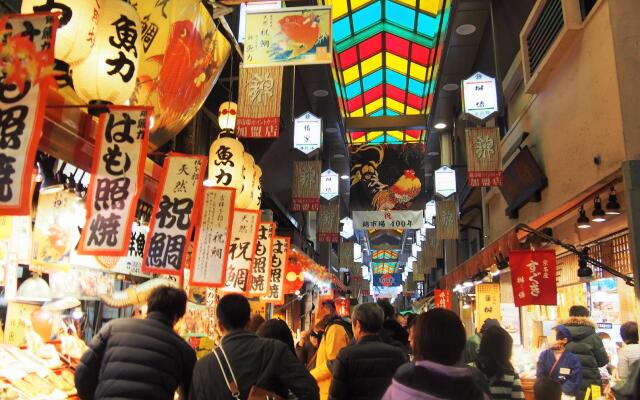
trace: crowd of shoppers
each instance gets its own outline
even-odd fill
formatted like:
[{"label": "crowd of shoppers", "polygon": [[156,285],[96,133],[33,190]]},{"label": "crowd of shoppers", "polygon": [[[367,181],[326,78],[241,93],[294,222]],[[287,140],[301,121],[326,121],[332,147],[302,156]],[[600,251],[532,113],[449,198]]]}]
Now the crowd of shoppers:
[{"label": "crowd of shoppers", "polygon": [[[155,289],[148,299],[147,319],[123,319],[111,321],[100,330],[79,363],[75,378],[79,399],[147,399],[172,400],[176,391],[181,399],[204,400],[249,399],[414,400],[450,399],[454,400],[525,399],[520,379],[511,362],[513,338],[496,320],[488,319],[468,341],[460,317],[448,310],[436,309],[417,315],[397,315],[388,301],[356,305],[350,319],[340,317],[331,301],[322,303],[320,320],[296,346],[289,326],[280,319],[265,320],[251,313],[248,300],[240,294],[228,294],[220,299],[216,308],[216,328],[223,339],[213,351],[196,362],[195,351],[173,331],[173,326],[185,314],[187,298],[183,290],[169,287]],[[601,384],[598,368],[608,364],[609,358],[585,307],[576,305],[570,309],[570,318],[554,328],[555,342],[540,354],[534,393],[537,400],[559,400],[568,396],[581,400],[592,386]],[[622,325],[620,332],[625,344],[619,351],[618,381],[613,390],[619,400],[635,399],[640,391],[640,348],[637,323],[629,322]]]}]

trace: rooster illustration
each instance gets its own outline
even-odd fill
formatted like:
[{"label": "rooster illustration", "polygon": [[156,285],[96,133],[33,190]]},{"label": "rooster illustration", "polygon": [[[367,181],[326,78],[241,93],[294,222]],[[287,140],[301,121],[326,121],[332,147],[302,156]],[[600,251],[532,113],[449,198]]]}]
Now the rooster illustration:
[{"label": "rooster illustration", "polygon": [[281,40],[277,40],[272,49],[272,54],[278,57],[284,57],[289,60],[294,59],[312,49],[321,38],[319,34],[320,32],[320,17],[315,14],[311,13],[306,15],[292,15],[281,18],[278,22],[280,26],[281,34]]},{"label": "rooster illustration", "polygon": [[374,151],[374,158],[361,163],[355,163],[352,168],[351,173],[351,185],[353,186],[360,182],[366,185],[373,195],[372,204],[376,210],[382,211],[406,208],[412,200],[416,198],[421,192],[422,184],[413,169],[406,169],[402,175],[398,178],[394,184],[388,185],[380,181],[378,172],[378,168],[382,162],[384,155],[384,149],[378,145],[365,145],[358,148],[355,153]]}]

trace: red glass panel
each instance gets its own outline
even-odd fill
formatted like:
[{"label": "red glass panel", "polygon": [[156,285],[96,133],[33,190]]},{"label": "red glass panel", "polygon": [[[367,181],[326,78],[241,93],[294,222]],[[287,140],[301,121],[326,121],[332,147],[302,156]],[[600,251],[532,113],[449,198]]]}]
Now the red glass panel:
[{"label": "red glass panel", "polygon": [[425,66],[427,66],[430,64],[429,59],[430,53],[430,49],[428,48],[414,43],[412,46],[411,59],[415,62]]},{"label": "red glass panel", "polygon": [[360,132],[350,132],[350,133],[352,140],[356,140],[365,135],[366,135],[366,132],[362,131]]},{"label": "red glass panel", "polygon": [[391,98],[400,102],[404,104],[405,100],[405,96],[406,92],[403,90],[396,87],[392,85],[386,84],[386,93],[387,97]]},{"label": "red glass panel", "polygon": [[368,104],[376,100],[381,97],[382,97],[383,94],[382,85],[379,85],[375,87],[364,93],[364,100],[365,104]]},{"label": "red glass panel", "polygon": [[358,62],[357,51],[355,46],[344,51],[339,55],[340,59],[341,69],[344,70],[354,65]]},{"label": "red glass panel", "polygon": [[420,130],[406,130],[405,132],[406,136],[408,136],[415,139],[419,139],[421,135],[422,131]]},{"label": "red glass panel", "polygon": [[349,112],[352,112],[362,107],[363,106],[362,101],[362,96],[358,95],[352,99],[347,102],[347,107]]},{"label": "red glass panel", "polygon": [[394,35],[386,33],[386,49],[394,54],[395,54],[404,58],[408,58],[409,54],[409,41],[406,40]]},{"label": "red glass panel", "polygon": [[375,54],[380,52],[382,48],[382,34],[380,33],[364,41],[359,45],[360,55],[360,59],[364,60]]},{"label": "red glass panel", "polygon": [[408,92],[407,99],[407,104],[413,108],[420,110],[422,105],[422,98],[413,94],[409,93]]}]

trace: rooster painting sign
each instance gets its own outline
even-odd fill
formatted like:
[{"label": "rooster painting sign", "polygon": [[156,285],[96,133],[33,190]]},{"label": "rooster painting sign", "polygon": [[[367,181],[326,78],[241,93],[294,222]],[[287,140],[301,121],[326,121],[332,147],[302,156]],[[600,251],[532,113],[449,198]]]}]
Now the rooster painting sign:
[{"label": "rooster painting sign", "polygon": [[244,67],[248,67],[323,64],[330,64],[332,59],[331,16],[331,7],[320,6],[318,7],[299,7],[269,10],[259,10],[247,13],[246,20]]},{"label": "rooster painting sign", "polygon": [[388,145],[363,145],[351,147],[351,189],[350,204],[353,211],[354,227],[361,229],[391,229],[395,228],[416,229],[422,228],[424,222],[423,213],[426,203],[425,184],[425,144]]}]

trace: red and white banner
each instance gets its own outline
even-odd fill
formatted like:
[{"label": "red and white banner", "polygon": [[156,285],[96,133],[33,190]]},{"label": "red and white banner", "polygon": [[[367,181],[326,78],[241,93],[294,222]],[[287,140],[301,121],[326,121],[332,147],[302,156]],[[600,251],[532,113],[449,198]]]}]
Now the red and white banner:
[{"label": "red and white banner", "polygon": [[302,266],[302,264],[297,262],[291,262],[291,258],[288,258],[288,262],[286,268],[284,278],[284,289],[283,287],[284,294],[293,294],[300,289],[304,283],[304,276]]},{"label": "red and white banner", "polygon": [[247,295],[249,291],[251,283],[251,274],[254,262],[260,221],[260,210],[255,210],[235,209],[233,219],[231,233],[231,241],[229,246],[225,285],[221,290],[223,293],[242,293]]},{"label": "red and white banner", "polygon": [[58,25],[57,13],[37,13],[21,15],[6,15],[0,18],[0,74],[0,215],[29,215],[31,211],[32,183],[35,158],[43,127],[47,89],[48,85],[56,85],[52,75],[53,71],[55,36]]},{"label": "red and white banner", "polygon": [[109,113],[101,114],[96,134],[93,163],[91,173],[91,178],[87,194],[87,222],[83,230],[78,249],[78,254],[109,256],[123,256],[127,254],[133,221],[144,178],[144,170],[149,138],[150,109],[143,107],[109,106]]},{"label": "red and white banner", "polygon": [[250,297],[262,296],[266,294],[268,289],[274,238],[275,232],[275,223],[269,222],[264,222],[259,225],[256,250],[255,254],[253,267],[251,275],[251,283],[249,293]]},{"label": "red and white banner", "polygon": [[223,287],[225,283],[228,255],[233,219],[235,195],[235,190],[231,188],[217,187],[205,187],[201,196],[202,201],[197,204],[198,212],[198,221],[195,225],[196,230],[191,262],[190,286]]},{"label": "red and white banner", "polygon": [[434,289],[434,302],[436,308],[444,308],[450,310],[452,309],[452,292],[448,290]]},{"label": "red and white banner", "polygon": [[203,179],[207,161],[205,156],[188,155],[176,153],[169,153],[164,162],[160,184],[150,222],[150,231],[147,238],[142,269],[144,273],[152,273],[182,276],[182,269],[191,232],[194,204],[199,203],[199,189]]},{"label": "red and white banner", "polygon": [[513,250],[509,252],[509,262],[511,270],[513,293],[516,306],[535,305],[557,305],[556,258],[555,250]]},{"label": "red and white banner", "polygon": [[271,272],[269,282],[269,289],[266,296],[262,300],[269,303],[280,304],[284,303],[284,277],[288,261],[288,254],[290,247],[290,238],[286,237],[281,237],[275,236],[274,241],[273,252],[271,266]]}]

